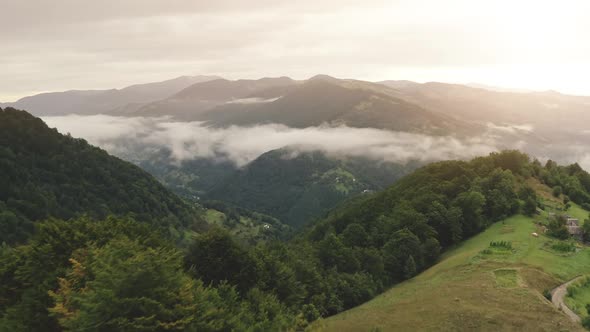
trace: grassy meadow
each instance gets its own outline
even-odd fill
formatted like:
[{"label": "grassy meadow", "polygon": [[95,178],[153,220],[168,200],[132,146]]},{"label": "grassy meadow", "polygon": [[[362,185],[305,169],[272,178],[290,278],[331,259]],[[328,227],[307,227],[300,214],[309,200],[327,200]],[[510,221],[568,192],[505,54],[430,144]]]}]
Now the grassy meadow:
[{"label": "grassy meadow", "polygon": [[[411,331],[415,330],[448,331],[476,330],[481,331],[579,331],[583,328],[571,322],[547,300],[541,294],[578,275],[590,273],[590,248],[579,246],[575,252],[562,252],[551,248],[556,241],[542,234],[535,219],[518,215],[492,225],[485,231],[446,253],[438,264],[412,279],[402,283],[363,305],[317,323],[314,328],[321,331]],[[574,205],[570,214],[581,218],[588,213]],[[509,243],[511,248],[493,247],[489,243],[502,241]],[[532,236],[533,231],[539,233],[539,237]]]}]

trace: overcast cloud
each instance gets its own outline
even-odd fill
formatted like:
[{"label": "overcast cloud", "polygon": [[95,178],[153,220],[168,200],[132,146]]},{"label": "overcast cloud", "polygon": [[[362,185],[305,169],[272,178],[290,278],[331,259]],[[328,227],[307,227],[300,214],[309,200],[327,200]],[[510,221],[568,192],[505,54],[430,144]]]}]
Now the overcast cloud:
[{"label": "overcast cloud", "polygon": [[286,75],[301,79],[320,73],[368,80],[405,79],[421,81],[434,80],[466,83],[471,81],[516,87],[553,88],[569,92],[590,94],[590,46],[580,34],[590,31],[590,21],[586,19],[590,3],[584,0],[547,1],[469,0],[368,0],[364,1],[340,0],[255,0],[249,1],[231,0],[124,0],[85,1],[69,0],[0,0],[0,10],[3,14],[0,23],[0,101],[7,101],[39,91],[122,87],[130,84],[162,80],[182,75],[214,74],[232,78],[251,78]]}]

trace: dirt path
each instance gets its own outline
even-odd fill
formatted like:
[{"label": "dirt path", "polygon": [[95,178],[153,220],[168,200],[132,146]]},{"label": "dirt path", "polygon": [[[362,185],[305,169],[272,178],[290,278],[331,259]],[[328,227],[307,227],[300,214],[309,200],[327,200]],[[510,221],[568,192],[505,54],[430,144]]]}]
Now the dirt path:
[{"label": "dirt path", "polygon": [[551,292],[552,296],[552,302],[557,308],[562,310],[571,320],[577,323],[581,323],[581,318],[577,314],[567,307],[565,303],[564,299],[567,293],[567,287],[574,282],[583,277],[579,276],[557,287]]}]

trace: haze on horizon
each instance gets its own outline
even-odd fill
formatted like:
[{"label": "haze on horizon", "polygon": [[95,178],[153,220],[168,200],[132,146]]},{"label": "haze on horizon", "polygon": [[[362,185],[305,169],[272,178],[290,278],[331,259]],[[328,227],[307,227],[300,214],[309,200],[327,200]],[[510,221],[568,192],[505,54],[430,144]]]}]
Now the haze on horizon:
[{"label": "haze on horizon", "polygon": [[590,2],[583,0],[548,1],[466,0],[435,1],[431,0],[368,0],[361,3],[351,0],[293,1],[279,0],[234,1],[143,0],[87,2],[60,0],[49,2],[0,0],[0,7],[5,14],[0,23],[0,73],[0,101],[7,102],[39,92],[75,89],[99,89],[119,87],[137,83],[163,80],[182,75],[219,75],[229,79],[280,76],[304,79],[320,73],[341,77],[376,81],[389,80],[437,81],[455,83],[476,83],[520,89],[543,90],[552,89],[571,94],[590,95],[590,44],[580,41],[579,34],[590,30],[590,21],[585,18],[590,10]]}]

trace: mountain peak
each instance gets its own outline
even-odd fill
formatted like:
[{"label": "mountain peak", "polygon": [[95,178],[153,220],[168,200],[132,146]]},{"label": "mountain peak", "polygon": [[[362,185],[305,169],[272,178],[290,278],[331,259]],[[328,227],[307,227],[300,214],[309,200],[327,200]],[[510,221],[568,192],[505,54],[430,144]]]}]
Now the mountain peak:
[{"label": "mountain peak", "polygon": [[308,81],[315,81],[319,80],[328,81],[338,81],[340,80],[336,78],[328,75],[322,74],[318,74],[308,79]]}]

